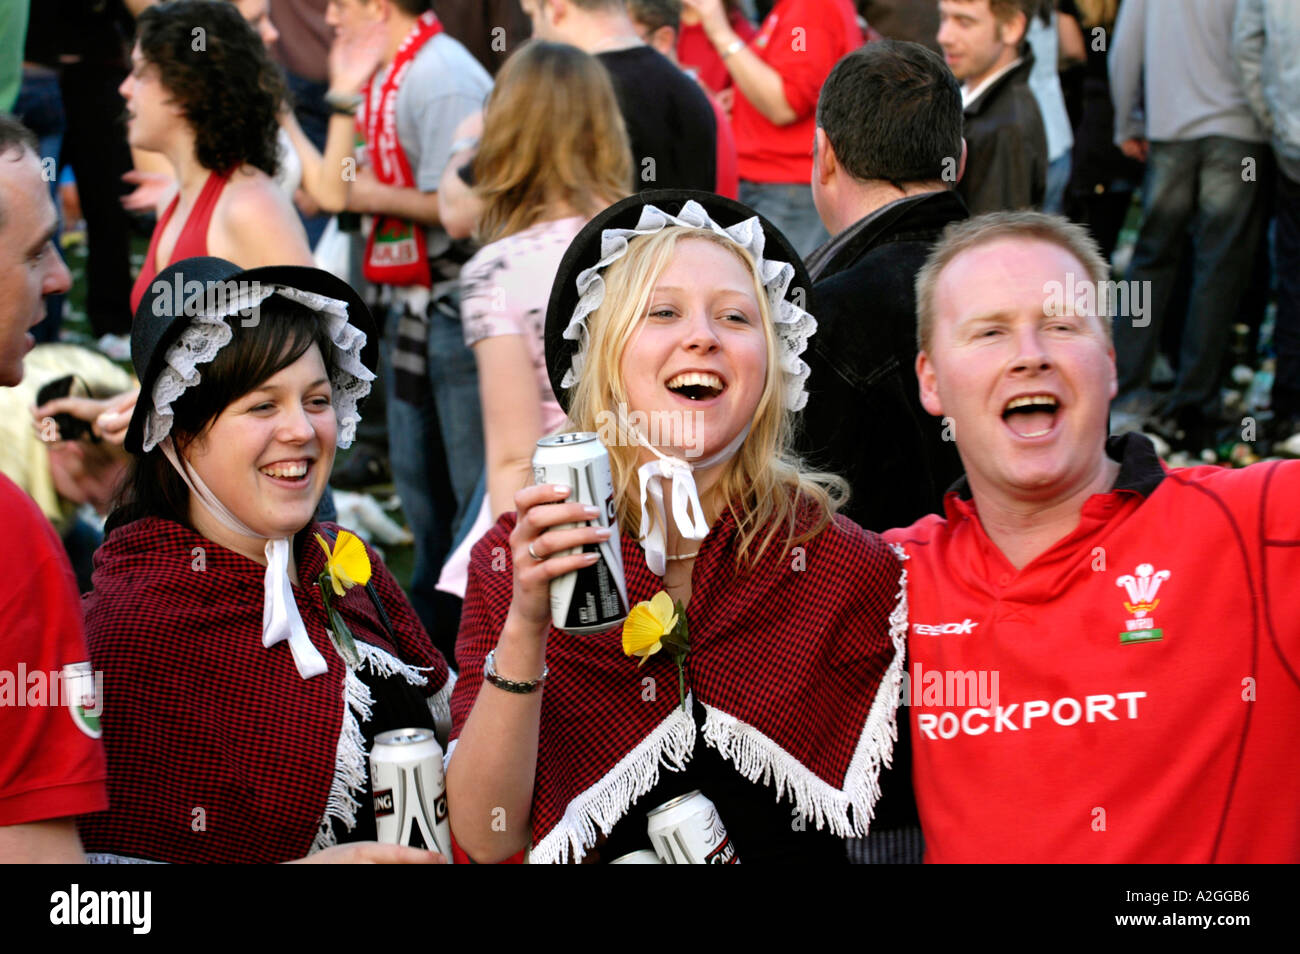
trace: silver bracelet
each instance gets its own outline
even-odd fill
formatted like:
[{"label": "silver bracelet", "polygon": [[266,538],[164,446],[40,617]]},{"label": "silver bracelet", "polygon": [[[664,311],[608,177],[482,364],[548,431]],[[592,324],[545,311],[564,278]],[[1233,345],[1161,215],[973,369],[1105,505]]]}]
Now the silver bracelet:
[{"label": "silver bracelet", "polygon": [[739,51],[744,48],[746,44],[740,38],[736,38],[720,52],[720,58],[726,60]]},{"label": "silver bracelet", "polygon": [[345,115],[355,115],[357,111],[363,102],[364,98],[360,93],[349,94],[330,91],[324,95],[323,99],[333,113]]},{"label": "silver bracelet", "polygon": [[485,680],[500,689],[517,694],[528,694],[537,691],[545,681],[549,673],[549,668],[544,664],[543,672],[538,679],[525,682],[510,680],[499,675],[495,668],[495,648],[488,653],[484,663],[483,674]]}]

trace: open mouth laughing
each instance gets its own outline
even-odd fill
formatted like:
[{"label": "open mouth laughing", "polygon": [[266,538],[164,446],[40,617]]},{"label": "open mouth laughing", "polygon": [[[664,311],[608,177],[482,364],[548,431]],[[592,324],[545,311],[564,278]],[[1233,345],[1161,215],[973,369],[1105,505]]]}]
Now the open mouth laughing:
[{"label": "open mouth laughing", "polygon": [[1017,396],[1008,401],[1002,412],[1002,418],[1010,430],[1019,437],[1029,439],[1045,437],[1053,431],[1059,418],[1061,403],[1056,396],[1046,393]]},{"label": "open mouth laughing", "polygon": [[277,485],[292,488],[300,488],[307,485],[310,471],[314,465],[314,461],[307,459],[277,461],[259,468],[259,472]]},{"label": "open mouth laughing", "polygon": [[700,371],[687,371],[676,374],[665,383],[666,387],[675,394],[697,402],[711,400],[720,396],[728,388],[726,383],[717,373]]}]

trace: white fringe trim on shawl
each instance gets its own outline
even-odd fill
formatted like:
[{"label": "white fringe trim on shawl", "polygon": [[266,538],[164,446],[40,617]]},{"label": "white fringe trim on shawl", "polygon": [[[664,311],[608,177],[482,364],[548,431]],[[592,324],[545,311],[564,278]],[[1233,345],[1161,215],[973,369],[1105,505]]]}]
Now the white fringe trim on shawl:
[{"label": "white fringe trim on shawl", "polygon": [[625,814],[636,799],[650,791],[658,781],[660,764],[678,772],[683,769],[694,747],[696,735],[695,724],[690,714],[692,699],[688,692],[685,713],[680,705],[635,748],[622,759],[600,780],[569,803],[561,820],[530,852],[529,862],[535,864],[568,862],[571,851],[574,861],[579,861],[597,840],[597,827],[606,834]]},{"label": "white fringe trim on shawl", "polygon": [[435,730],[440,744],[447,750],[452,721],[450,706],[451,698],[457,679],[456,673],[449,669],[447,681],[441,690],[427,699],[428,706],[435,723]]},{"label": "white fringe trim on shawl", "polygon": [[[309,854],[338,843],[330,818],[337,819],[349,832],[356,826],[356,812],[360,806],[358,795],[364,791],[368,776],[368,759],[360,724],[370,719],[374,700],[369,688],[350,667],[345,665],[344,705],[343,722],[336,754],[335,770],[327,800],[327,804]],[[385,651],[363,641],[355,641],[362,663],[378,676],[401,675],[410,685],[423,686],[428,682],[417,668],[404,663]],[[449,683],[429,704],[436,717],[435,700],[446,693],[446,700],[441,704],[449,709]]]},{"label": "white fringe trim on shawl", "polygon": [[901,570],[895,608],[890,615],[890,634],[896,654],[881,680],[846,774],[842,791],[824,781],[761,731],[720,710],[705,704],[704,739],[751,781],[773,786],[778,801],[787,792],[802,815],[820,830],[825,827],[839,837],[866,836],[880,792],[879,780],[880,768],[891,764],[893,746],[897,739],[896,715],[902,682],[908,615],[906,592],[906,570]]},{"label": "white fringe trim on shawl", "polygon": [[[897,735],[896,715],[901,691],[908,621],[907,570],[900,571],[896,604],[890,615],[890,634],[895,654],[878,687],[841,790],[823,781],[775,742],[751,726],[705,703],[704,740],[735,765],[738,771],[751,781],[773,786],[778,800],[787,791],[802,815],[821,829],[825,826],[839,837],[865,836],[880,794],[879,775],[882,766],[890,766]],[[530,863],[567,862],[571,850],[577,862],[596,841],[596,827],[607,834],[634,802],[658,783],[660,762],[680,771],[694,749],[695,731],[693,719],[676,706],[672,714],[604,777],[569,803],[561,820],[531,851]],[[899,560],[909,559],[899,546],[892,547]]]},{"label": "white fringe trim on shawl", "polygon": [[85,859],[87,864],[125,864],[148,865],[166,864],[166,863],[111,853],[87,853]]}]

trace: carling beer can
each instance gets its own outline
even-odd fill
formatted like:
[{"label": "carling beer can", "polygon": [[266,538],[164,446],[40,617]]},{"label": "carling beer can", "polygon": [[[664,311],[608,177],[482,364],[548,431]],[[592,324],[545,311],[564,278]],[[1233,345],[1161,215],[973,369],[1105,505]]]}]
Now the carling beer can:
[{"label": "carling beer can", "polygon": [[452,855],[442,751],[432,729],[408,728],[383,732],[377,735],[370,756],[371,780],[378,841],[438,851],[451,863]]},{"label": "carling beer can", "polygon": [[714,804],[697,789],[660,805],[648,814],[648,833],[656,854],[665,864],[735,864],[740,862],[734,844],[730,839]]},{"label": "carling beer can", "polygon": [[[540,438],[532,461],[535,484],[565,484],[574,490],[569,501],[597,507],[601,512],[588,525],[610,528],[611,534],[605,542],[583,545],[583,552],[597,552],[600,557],[594,564],[552,579],[549,590],[553,624],[557,629],[578,634],[601,632],[621,622],[629,612],[609,456],[596,434],[589,432],[569,432]],[[577,527],[583,524],[567,524],[554,529]],[[579,552],[576,548],[566,551],[565,555]]]},{"label": "carling beer can", "polygon": [[645,849],[641,849],[623,855],[610,861],[609,864],[662,864],[664,863],[653,850]]}]

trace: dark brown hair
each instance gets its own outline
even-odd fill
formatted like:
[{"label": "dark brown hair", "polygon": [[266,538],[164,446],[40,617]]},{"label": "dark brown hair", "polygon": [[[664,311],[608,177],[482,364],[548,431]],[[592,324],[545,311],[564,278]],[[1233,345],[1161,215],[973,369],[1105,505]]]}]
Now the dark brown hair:
[{"label": "dark brown hair", "polygon": [[161,82],[194,130],[196,155],[202,167],[225,174],[246,162],[274,177],[278,169],[278,112],[285,95],[285,83],[257,33],[232,4],[192,0],[177,0],[146,8],[139,16],[138,40],[143,58],[159,69]]},{"label": "dark brown hair", "polygon": [[[9,161],[22,161],[29,153],[34,156],[38,156],[38,142],[34,134],[16,119],[6,114],[0,113],[0,158]],[[5,209],[0,204],[0,230],[5,226]]]},{"label": "dark brown hair", "polygon": [[[260,307],[258,323],[246,328],[238,318],[229,321],[234,337],[209,364],[202,366],[200,383],[187,389],[172,405],[174,417],[170,435],[180,456],[231,403],[232,403],[299,359],[314,343],[319,347],[328,376],[334,369],[333,349],[323,322],[310,308],[279,295],[271,295]],[[158,446],[134,459],[105,532],[146,516],[157,516],[189,527],[189,489]],[[149,401],[152,396],[142,392],[138,400]]]}]

